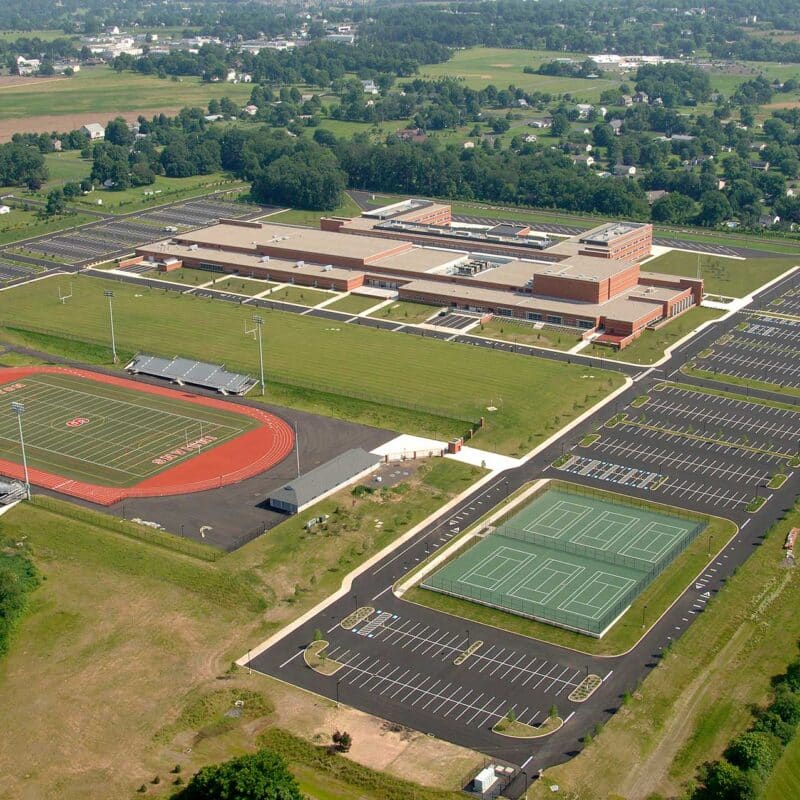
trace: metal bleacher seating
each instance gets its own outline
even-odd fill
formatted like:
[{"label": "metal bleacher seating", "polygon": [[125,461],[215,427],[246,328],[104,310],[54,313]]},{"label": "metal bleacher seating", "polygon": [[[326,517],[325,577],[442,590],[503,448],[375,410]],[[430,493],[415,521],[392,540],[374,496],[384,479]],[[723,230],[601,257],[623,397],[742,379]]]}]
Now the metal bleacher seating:
[{"label": "metal bleacher seating", "polygon": [[249,376],[227,371],[223,365],[215,365],[176,356],[171,359],[144,354],[137,354],[125,368],[133,374],[142,374],[166,379],[181,384],[188,384],[216,390],[224,394],[244,395],[258,383]]}]

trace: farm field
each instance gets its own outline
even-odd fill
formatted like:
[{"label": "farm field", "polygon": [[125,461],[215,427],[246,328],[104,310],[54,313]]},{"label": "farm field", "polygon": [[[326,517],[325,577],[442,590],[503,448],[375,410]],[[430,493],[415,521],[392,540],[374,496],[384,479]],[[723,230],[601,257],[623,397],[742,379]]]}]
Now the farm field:
[{"label": "farm field", "polygon": [[0,88],[0,120],[16,119],[18,128],[25,131],[24,118],[41,115],[70,115],[82,112],[97,114],[99,122],[104,123],[121,112],[134,111],[153,114],[162,109],[195,105],[205,107],[210,99],[228,96],[235,101],[247,101],[252,87],[223,83],[203,83],[197,77],[185,77],[178,81],[126,72],[118,73],[107,67],[84,68],[70,79],[19,87],[9,86]]},{"label": "farm field", "polygon": [[[303,392],[330,394],[325,406],[314,409],[333,416],[359,415],[351,400],[360,399],[384,406],[386,416],[373,420],[374,424],[397,425],[396,406],[440,418],[438,423],[418,419],[418,427],[436,435],[435,425],[445,425],[437,438],[484,416],[487,424],[476,435],[480,446],[506,453],[523,453],[618,386],[623,379],[617,374],[472,347],[347,325],[331,326],[329,321],[264,309],[268,397],[280,404],[282,391],[293,390],[290,404],[305,407]],[[23,286],[0,297],[0,323],[24,333],[25,326],[66,339],[80,338],[103,344],[108,334],[108,310],[101,294],[106,287],[115,291],[114,310],[118,347],[170,356],[179,354],[226,365],[227,369],[252,374],[258,363],[252,340],[244,337],[244,325],[252,313],[252,308],[82,276],[73,282],[73,299],[65,305],[57,301],[57,281],[48,279]],[[537,386],[537,403],[532,407],[529,387]],[[502,396],[503,410],[486,412]]]},{"label": "farm field", "polygon": [[498,88],[504,88],[511,84],[528,92],[570,93],[575,97],[588,101],[597,100],[604,89],[616,88],[621,80],[615,76],[599,79],[588,79],[528,74],[523,73],[523,66],[537,66],[546,61],[561,57],[572,57],[582,60],[586,55],[556,52],[477,47],[457,51],[449,61],[441,64],[425,65],[420,68],[422,78],[450,77],[464,80],[465,85],[473,89],[481,89],[492,83]]}]

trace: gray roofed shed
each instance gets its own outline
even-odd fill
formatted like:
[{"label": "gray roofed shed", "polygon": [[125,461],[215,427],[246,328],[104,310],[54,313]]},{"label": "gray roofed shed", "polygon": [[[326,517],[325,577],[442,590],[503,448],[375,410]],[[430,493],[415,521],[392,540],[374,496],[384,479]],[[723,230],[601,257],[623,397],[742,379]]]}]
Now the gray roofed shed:
[{"label": "gray roofed shed", "polygon": [[268,500],[270,507],[292,514],[297,513],[333,492],[373,470],[381,461],[381,457],[356,447],[347,451],[310,471],[296,478],[271,494]]}]

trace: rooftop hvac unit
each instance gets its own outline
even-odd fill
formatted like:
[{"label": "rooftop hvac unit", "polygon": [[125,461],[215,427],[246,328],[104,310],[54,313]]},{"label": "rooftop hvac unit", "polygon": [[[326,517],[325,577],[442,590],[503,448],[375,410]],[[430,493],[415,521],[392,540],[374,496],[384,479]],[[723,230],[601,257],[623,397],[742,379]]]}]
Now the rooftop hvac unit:
[{"label": "rooftop hvac unit", "polygon": [[296,263],[296,267],[301,268],[305,266],[305,262],[302,260],[298,260]]},{"label": "rooftop hvac unit", "polygon": [[322,266],[322,271],[324,272],[328,272],[332,270],[333,269],[333,265],[329,264]]},{"label": "rooftop hvac unit", "polygon": [[264,256],[261,256],[260,260],[262,263],[266,263],[269,262],[270,258],[270,256],[266,255],[262,255]]},{"label": "rooftop hvac unit", "polygon": [[189,246],[189,250],[192,251],[197,251],[198,249],[198,245],[196,244],[192,244]]}]

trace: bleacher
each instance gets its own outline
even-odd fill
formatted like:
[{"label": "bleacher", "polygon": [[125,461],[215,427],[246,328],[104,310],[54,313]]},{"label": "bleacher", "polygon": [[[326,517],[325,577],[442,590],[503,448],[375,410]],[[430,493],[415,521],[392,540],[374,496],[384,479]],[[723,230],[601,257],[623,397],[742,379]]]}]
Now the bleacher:
[{"label": "bleacher", "polygon": [[175,356],[171,359],[144,354],[137,354],[125,368],[129,373],[146,375],[172,381],[180,385],[187,384],[215,390],[223,394],[244,395],[257,384],[256,380],[249,376],[227,371],[223,365],[216,365]]},{"label": "bleacher", "polygon": [[23,499],[27,496],[27,491],[24,483],[8,478],[0,477],[0,506],[6,506]]}]

